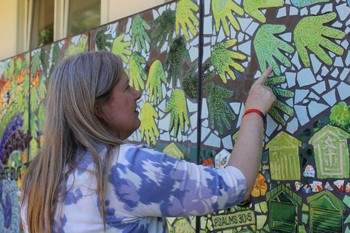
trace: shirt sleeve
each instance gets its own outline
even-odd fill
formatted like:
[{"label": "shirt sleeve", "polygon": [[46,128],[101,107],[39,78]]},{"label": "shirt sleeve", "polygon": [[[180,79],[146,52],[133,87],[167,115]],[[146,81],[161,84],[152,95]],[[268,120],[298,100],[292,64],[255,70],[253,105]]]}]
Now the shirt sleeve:
[{"label": "shirt sleeve", "polygon": [[124,203],[123,208],[133,212],[137,216],[159,216],[157,217],[175,216],[204,215],[221,209],[225,209],[240,202],[242,199],[246,189],[247,183],[245,178],[241,171],[234,167],[229,167],[217,169],[213,167],[206,167],[175,158],[148,148],[131,145],[121,145],[116,159],[111,166],[108,178],[114,194],[120,200]]}]

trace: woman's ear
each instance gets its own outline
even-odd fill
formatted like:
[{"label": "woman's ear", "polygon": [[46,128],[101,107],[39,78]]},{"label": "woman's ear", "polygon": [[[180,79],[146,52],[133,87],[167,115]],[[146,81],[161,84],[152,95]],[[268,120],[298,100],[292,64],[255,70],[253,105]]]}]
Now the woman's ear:
[{"label": "woman's ear", "polygon": [[97,104],[99,105],[95,105],[95,114],[97,117],[98,118],[101,120],[105,119],[104,118],[104,112],[103,112],[101,104]]}]

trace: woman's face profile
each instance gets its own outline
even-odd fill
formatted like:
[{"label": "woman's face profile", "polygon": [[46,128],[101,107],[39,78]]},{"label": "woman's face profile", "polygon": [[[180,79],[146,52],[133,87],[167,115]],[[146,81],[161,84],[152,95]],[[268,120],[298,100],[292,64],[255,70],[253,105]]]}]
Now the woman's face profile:
[{"label": "woman's face profile", "polygon": [[130,136],[140,125],[139,114],[137,110],[137,101],[141,96],[142,91],[138,91],[129,85],[129,79],[127,75],[123,69],[121,76],[119,80],[112,90],[111,93],[110,99],[101,106],[99,116],[107,125],[112,132],[117,135],[119,139],[123,140]]}]

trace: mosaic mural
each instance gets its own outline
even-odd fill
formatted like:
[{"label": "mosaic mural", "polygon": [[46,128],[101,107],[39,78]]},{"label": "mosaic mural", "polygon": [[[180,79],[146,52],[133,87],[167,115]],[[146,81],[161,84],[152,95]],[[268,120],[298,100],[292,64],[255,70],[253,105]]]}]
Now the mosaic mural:
[{"label": "mosaic mural", "polygon": [[342,0],[277,0],[265,1],[243,0],[178,0],[100,27],[88,32],[0,62],[0,113],[1,117],[0,134],[1,138],[0,227],[5,232],[20,232],[18,195],[21,179],[28,165],[39,149],[43,136],[41,132],[45,110],[46,85],[53,68],[64,56],[89,50],[108,50],[122,57],[125,69],[130,78],[130,84],[143,92],[140,102],[141,127],[128,140],[138,144],[144,143],[173,156],[207,166],[224,167],[238,135],[246,97],[251,85],[270,64],[274,72],[267,82],[279,99],[268,113],[262,162],[251,196],[251,202],[206,216],[183,218],[167,218],[170,232],[282,232],[350,232],[350,189],[349,166],[350,110],[350,2]]}]

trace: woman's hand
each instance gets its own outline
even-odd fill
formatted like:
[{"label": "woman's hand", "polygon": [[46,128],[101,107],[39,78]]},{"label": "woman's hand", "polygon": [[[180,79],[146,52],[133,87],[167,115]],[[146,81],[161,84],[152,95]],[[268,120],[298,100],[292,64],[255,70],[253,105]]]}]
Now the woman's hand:
[{"label": "woman's hand", "polygon": [[276,99],[276,97],[273,93],[270,87],[264,85],[265,81],[271,72],[272,71],[272,67],[271,66],[267,68],[267,69],[254,83],[251,88],[245,105],[245,109],[258,109],[265,115],[266,115]]}]

